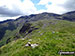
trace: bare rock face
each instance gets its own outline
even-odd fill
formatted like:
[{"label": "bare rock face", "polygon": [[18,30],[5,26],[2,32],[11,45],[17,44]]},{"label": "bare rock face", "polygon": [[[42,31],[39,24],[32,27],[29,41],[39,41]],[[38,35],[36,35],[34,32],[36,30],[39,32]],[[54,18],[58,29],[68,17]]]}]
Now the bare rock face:
[{"label": "bare rock face", "polygon": [[20,34],[24,34],[27,35],[33,31],[39,29],[34,27],[34,25],[32,28],[31,23],[25,23],[22,28],[21,28],[19,32]]},{"label": "bare rock face", "polygon": [[19,33],[21,34],[22,33],[26,33],[26,31],[28,31],[30,29],[31,25],[30,23],[26,23],[26,25],[25,23],[21,29],[20,29]]},{"label": "bare rock face", "polygon": [[6,42],[7,45],[10,41],[11,42],[10,38],[8,38]]}]

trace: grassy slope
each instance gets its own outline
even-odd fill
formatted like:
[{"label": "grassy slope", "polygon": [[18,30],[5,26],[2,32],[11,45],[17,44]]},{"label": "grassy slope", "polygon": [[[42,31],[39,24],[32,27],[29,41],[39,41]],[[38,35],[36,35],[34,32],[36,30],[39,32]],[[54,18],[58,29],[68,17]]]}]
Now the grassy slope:
[{"label": "grassy slope", "polygon": [[[18,20],[13,22],[8,22],[1,24],[0,25],[1,26],[0,29],[0,37],[3,35],[2,39],[0,41],[0,46],[5,45],[7,40],[10,38],[12,42],[14,36],[18,33],[19,30],[22,26],[24,22],[24,20],[22,18]],[[16,28],[12,30],[11,31],[12,28]],[[9,24],[12,23],[11,25]],[[22,22],[22,23],[21,24],[21,22]],[[9,26],[10,26],[10,27],[9,28]],[[5,29],[6,29],[6,30],[5,31]]]},{"label": "grassy slope", "polygon": [[[42,21],[33,22],[35,23],[31,22],[33,27],[34,26],[35,26],[39,28],[39,29],[34,31],[26,36],[27,38],[25,40],[19,39],[17,41],[13,41],[9,43],[8,44],[1,47],[0,50],[0,56],[60,56],[58,53],[58,51],[62,50],[63,51],[75,51],[75,22],[71,22],[62,20],[40,20]],[[32,39],[31,43],[37,43],[40,45],[38,47],[34,48],[29,47],[25,47],[25,44],[29,41],[27,40]],[[70,56],[75,56],[73,55],[67,55]]]}]

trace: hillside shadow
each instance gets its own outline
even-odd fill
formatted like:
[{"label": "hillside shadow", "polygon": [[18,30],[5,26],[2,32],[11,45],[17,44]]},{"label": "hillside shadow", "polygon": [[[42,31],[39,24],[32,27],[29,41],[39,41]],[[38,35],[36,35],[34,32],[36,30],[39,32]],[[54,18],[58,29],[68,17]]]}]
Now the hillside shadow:
[{"label": "hillside shadow", "polygon": [[15,28],[16,30],[16,27],[13,23],[9,22],[8,23],[8,27],[6,26],[0,29],[0,40],[3,38],[6,32],[6,30],[11,30],[12,32]]}]

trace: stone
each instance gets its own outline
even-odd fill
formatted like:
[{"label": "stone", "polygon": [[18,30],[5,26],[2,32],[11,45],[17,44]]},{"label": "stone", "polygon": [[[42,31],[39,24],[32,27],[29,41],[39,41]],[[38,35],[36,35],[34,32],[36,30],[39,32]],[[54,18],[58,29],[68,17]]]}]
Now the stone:
[{"label": "stone", "polygon": [[24,46],[31,46],[31,43],[29,42]]},{"label": "stone", "polygon": [[21,40],[25,40],[23,37]]},{"label": "stone", "polygon": [[27,43],[25,46],[29,46]]},{"label": "stone", "polygon": [[26,47],[29,46],[33,48],[37,47],[39,45],[35,43],[36,44],[32,44],[29,42],[25,45]]},{"label": "stone", "polygon": [[39,34],[41,31],[38,31]]},{"label": "stone", "polygon": [[39,35],[43,35],[43,33],[42,33]]},{"label": "stone", "polygon": [[31,44],[31,47],[34,48],[38,46],[38,44]]},{"label": "stone", "polygon": [[51,32],[54,34],[55,32],[56,31]]},{"label": "stone", "polygon": [[32,41],[32,39],[29,39],[29,41]]}]

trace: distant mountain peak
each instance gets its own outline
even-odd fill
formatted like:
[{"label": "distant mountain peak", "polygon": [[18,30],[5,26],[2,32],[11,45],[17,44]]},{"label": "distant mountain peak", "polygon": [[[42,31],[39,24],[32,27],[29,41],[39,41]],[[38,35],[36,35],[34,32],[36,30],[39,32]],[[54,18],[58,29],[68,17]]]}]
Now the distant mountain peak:
[{"label": "distant mountain peak", "polygon": [[71,11],[66,13],[64,14],[70,14],[75,13],[75,11]]}]

